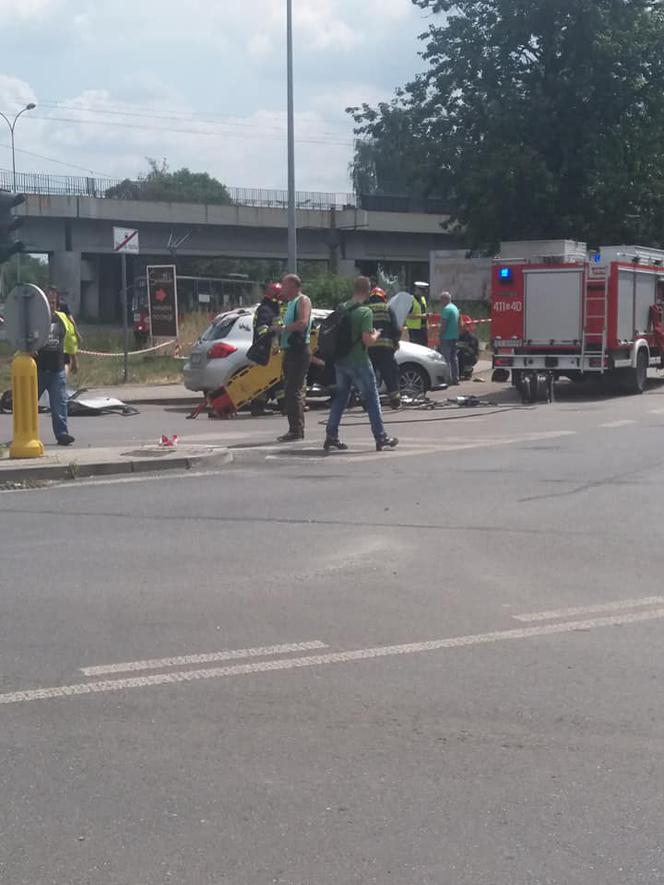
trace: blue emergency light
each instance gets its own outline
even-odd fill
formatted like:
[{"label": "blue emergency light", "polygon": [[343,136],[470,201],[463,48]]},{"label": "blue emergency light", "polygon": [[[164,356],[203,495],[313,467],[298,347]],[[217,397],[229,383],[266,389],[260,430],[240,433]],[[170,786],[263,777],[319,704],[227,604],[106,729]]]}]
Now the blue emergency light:
[{"label": "blue emergency light", "polygon": [[507,283],[511,281],[513,276],[513,272],[511,268],[507,267],[503,267],[499,269],[499,278],[501,282]]}]

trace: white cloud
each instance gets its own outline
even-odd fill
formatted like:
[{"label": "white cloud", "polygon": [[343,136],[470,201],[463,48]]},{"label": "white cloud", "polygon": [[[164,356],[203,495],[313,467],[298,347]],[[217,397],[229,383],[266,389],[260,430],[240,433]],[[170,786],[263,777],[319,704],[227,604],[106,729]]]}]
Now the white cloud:
[{"label": "white cloud", "polygon": [[[17,137],[19,168],[74,174],[77,170],[46,161],[46,157],[113,176],[130,178],[146,168],[145,157],[167,158],[171,166],[210,172],[231,185],[284,187],[286,176],[285,68],[285,0],[149,0],[95,0],[0,0],[0,10],[13,16],[14,33],[2,66],[17,76],[0,76],[0,109],[6,113],[34,100],[39,109],[21,119]],[[421,29],[421,12],[405,0],[294,0],[297,146],[297,184],[301,189],[344,190],[348,188],[348,165],[352,155],[353,122],[344,111],[346,106],[385,99],[417,69],[417,35]],[[33,54],[20,50],[22,34],[29,35]],[[0,166],[8,167],[8,149],[0,147]],[[67,45],[67,64],[63,64],[59,47]]]},{"label": "white cloud", "polygon": [[58,0],[0,0],[0,17],[5,23],[12,19],[27,20],[37,18],[53,11],[58,3]]},{"label": "white cloud", "polygon": [[4,111],[8,116],[18,111],[28,103],[36,101],[35,93],[29,85],[23,81],[15,77],[0,74],[0,110]]}]

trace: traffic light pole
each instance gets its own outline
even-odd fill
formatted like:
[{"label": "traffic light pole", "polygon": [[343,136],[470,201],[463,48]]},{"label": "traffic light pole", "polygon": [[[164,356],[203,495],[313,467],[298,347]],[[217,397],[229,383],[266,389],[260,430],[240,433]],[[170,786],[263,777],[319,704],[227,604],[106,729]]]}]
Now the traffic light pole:
[{"label": "traffic light pole", "polygon": [[297,273],[297,227],[296,204],[295,174],[294,131],[294,99],[293,66],[293,23],[292,0],[287,0],[287,106],[288,153],[288,273]]}]

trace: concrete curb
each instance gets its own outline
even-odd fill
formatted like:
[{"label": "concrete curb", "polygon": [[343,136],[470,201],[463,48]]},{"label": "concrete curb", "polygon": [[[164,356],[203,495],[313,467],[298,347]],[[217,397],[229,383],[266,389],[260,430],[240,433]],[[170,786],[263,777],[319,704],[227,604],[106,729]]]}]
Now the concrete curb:
[{"label": "concrete curb", "polygon": [[74,456],[67,463],[51,464],[30,463],[9,467],[0,466],[0,486],[6,482],[12,483],[69,480],[99,476],[128,475],[175,470],[187,470],[207,468],[212,469],[232,463],[233,455],[227,448],[215,447],[202,452],[200,446],[191,452],[174,450],[156,455],[148,454],[122,457],[122,454],[111,460],[88,461],[78,462]]}]

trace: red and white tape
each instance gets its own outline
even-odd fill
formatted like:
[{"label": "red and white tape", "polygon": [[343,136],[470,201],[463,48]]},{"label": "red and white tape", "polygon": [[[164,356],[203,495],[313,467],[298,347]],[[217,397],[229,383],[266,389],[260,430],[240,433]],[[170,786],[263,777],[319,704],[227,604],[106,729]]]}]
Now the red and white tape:
[{"label": "red and white tape", "polygon": [[[128,352],[128,356],[143,355],[157,351],[176,344],[176,355],[179,355],[179,343],[174,339],[168,341],[152,347],[136,351],[132,351]],[[90,351],[81,349],[77,352],[82,355],[89,356],[112,358],[124,357],[124,352],[102,352]]]}]

